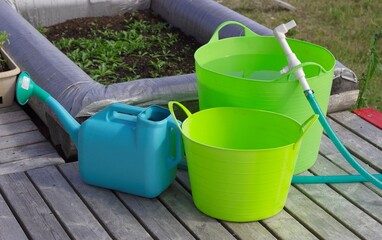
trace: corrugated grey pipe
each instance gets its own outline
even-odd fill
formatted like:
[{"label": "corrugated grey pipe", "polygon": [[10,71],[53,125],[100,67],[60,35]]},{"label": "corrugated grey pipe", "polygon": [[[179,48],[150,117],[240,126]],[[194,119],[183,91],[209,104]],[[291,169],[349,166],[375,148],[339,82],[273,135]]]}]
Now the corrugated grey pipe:
[{"label": "corrugated grey pipe", "polygon": [[4,0],[16,10],[34,26],[48,26],[63,22],[69,19],[85,17],[111,16],[130,11],[149,8],[151,0],[54,0],[56,1],[48,0]]},{"label": "corrugated grey pipe", "polygon": [[[151,9],[162,17],[168,22],[174,26],[179,28],[184,32],[196,38],[198,42],[203,44],[208,42],[216,29],[222,22],[233,20],[241,23],[245,25],[253,31],[260,35],[273,35],[272,30],[238,13],[213,1],[203,0],[165,0],[167,1],[159,0],[151,0]],[[242,28],[235,26],[228,26],[220,32],[222,37],[239,36],[242,32]]]},{"label": "corrugated grey pipe", "polygon": [[153,79],[143,79],[136,81],[115,84],[107,87],[94,81],[65,55],[55,47],[31,25],[21,16],[2,0],[0,0],[0,29],[4,30],[10,33],[10,38],[11,44],[6,47],[7,52],[11,55],[22,70],[28,71],[38,85],[48,92],[63,105],[66,110],[73,116],[75,116],[86,107],[91,106],[92,109],[99,110],[112,102],[123,102],[135,105],[166,104],[169,100],[178,99],[181,101],[193,100],[197,99],[195,75],[191,74],[180,76],[175,76]]},{"label": "corrugated grey pipe", "polygon": [[[157,79],[149,79],[117,84],[106,87],[95,82],[49,42],[7,4],[2,0],[0,0],[0,28],[8,31],[11,35],[11,45],[7,46],[7,50],[23,70],[28,71],[38,84],[45,89],[56,99],[74,116],[91,114],[110,103],[116,101],[137,105],[164,104],[169,100],[175,99],[180,101],[197,99],[196,83],[194,74]],[[233,20],[243,23],[260,35],[272,35],[271,30],[215,2],[206,0],[185,0],[181,1],[171,0],[151,0],[151,9],[158,13],[171,24],[179,28],[185,33],[193,36],[201,43],[207,42],[218,25],[224,21]],[[231,26],[221,31],[223,37],[240,35],[242,29]]]},{"label": "corrugated grey pipe", "polygon": [[[197,100],[197,92],[195,74],[191,74],[152,79],[141,79],[137,81],[116,84],[106,87],[94,81],[54,46],[8,4],[4,0],[0,0],[0,29],[9,32],[11,44],[5,47],[7,51],[23,71],[28,71],[37,84],[48,92],[74,117],[90,116],[112,102],[122,102],[133,105],[147,106],[153,104],[166,104],[169,100],[186,101]],[[151,9],[158,13],[171,24],[179,28],[186,34],[194,36],[202,44],[209,40],[217,26],[224,21],[233,20],[243,23],[258,34],[265,35],[272,35],[271,30],[219,4],[211,0],[151,0]],[[50,109],[32,98],[29,103],[43,121],[47,123],[46,116],[55,117]],[[222,30],[222,37],[240,35],[242,29],[232,27]],[[46,18],[50,11],[46,9],[38,14],[42,15],[33,17]],[[51,132],[56,133],[59,129],[51,129]],[[58,140],[64,145],[67,140]],[[55,3],[66,2],[66,0],[62,0]],[[12,2],[17,0],[6,0]]]}]

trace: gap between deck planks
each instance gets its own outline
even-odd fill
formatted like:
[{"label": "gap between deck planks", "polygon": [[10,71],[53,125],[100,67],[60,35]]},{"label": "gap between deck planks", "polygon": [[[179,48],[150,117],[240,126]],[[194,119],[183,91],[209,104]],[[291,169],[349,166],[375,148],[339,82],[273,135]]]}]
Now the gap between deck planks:
[{"label": "gap between deck planks", "polygon": [[46,139],[42,135],[35,124],[31,120],[27,114],[15,103],[9,107],[3,108],[0,109],[0,174],[4,174],[29,170],[35,168],[51,165],[64,163],[64,160],[58,155],[56,151]]}]

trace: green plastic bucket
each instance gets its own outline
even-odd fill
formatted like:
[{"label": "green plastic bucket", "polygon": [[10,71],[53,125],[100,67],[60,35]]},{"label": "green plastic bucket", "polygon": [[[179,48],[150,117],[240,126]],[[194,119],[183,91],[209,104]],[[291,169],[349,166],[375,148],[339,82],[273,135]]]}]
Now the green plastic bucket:
[{"label": "green plastic bucket", "polygon": [[231,107],[222,107],[203,110],[193,114],[178,102],[169,102],[169,109],[175,121],[174,104],[179,105],[185,112],[187,116],[182,125],[178,125],[182,135],[186,153],[193,200],[197,208],[202,212],[212,217],[228,221],[241,222],[254,221],[270,217],[278,213],[284,207],[293,174],[294,168],[302,137],[306,131],[317,119],[319,115],[314,115],[301,125],[294,120],[286,116],[268,111],[245,108]]},{"label": "green plastic bucket", "polygon": [[[210,41],[195,52],[196,71],[199,99],[199,106],[201,110],[216,107],[223,107],[232,106],[259,109],[280,113],[290,117],[301,123],[314,113],[293,73],[298,67],[294,68],[281,75],[279,71],[288,65],[286,57],[280,45],[273,36],[259,36],[240,23],[230,21],[224,23],[217,28]],[[323,112],[326,114],[332,83],[335,59],[329,51],[319,46],[305,42],[291,39],[287,39],[289,45],[300,61],[305,72],[308,83],[315,92],[315,96]],[[296,165],[295,174],[305,171],[313,165],[317,158],[323,130],[318,121],[304,138],[299,156]],[[240,25],[244,30],[244,36],[219,39],[219,31],[225,26],[231,24]]]}]

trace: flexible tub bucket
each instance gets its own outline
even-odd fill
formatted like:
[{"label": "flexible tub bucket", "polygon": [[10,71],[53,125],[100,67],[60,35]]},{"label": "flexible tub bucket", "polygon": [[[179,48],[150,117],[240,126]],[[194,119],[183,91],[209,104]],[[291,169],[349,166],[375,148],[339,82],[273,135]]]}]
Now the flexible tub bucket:
[{"label": "flexible tub bucket", "polygon": [[185,112],[187,117],[181,126],[177,125],[181,130],[186,153],[193,200],[197,208],[205,214],[222,220],[238,222],[254,221],[270,217],[278,213],[285,204],[302,138],[308,128],[317,120],[318,116],[314,115],[301,125],[294,120],[286,116],[268,111],[234,107],[223,107],[207,109],[191,114],[182,104],[175,102],[169,102],[169,108],[176,121],[173,104],[179,105]]},{"label": "flexible tub bucket", "polygon": [[[199,99],[199,106],[201,110],[214,107],[223,107],[232,106],[259,109],[280,113],[290,117],[301,123],[310,116],[313,112],[298,82],[293,73],[300,67],[304,69],[308,83],[315,92],[316,98],[323,112],[326,113],[329,99],[335,62],[333,55],[327,49],[305,42],[291,39],[287,39],[291,48],[302,64],[280,75],[280,70],[288,65],[286,57],[280,45],[273,36],[259,36],[240,23],[229,21],[219,26],[208,43],[198,49],[195,53],[196,71]],[[304,138],[295,169],[296,174],[304,171],[313,165],[317,157],[323,129],[320,124],[316,123]],[[231,24],[242,26],[244,32],[244,36],[219,39],[219,31],[224,27]]]}]

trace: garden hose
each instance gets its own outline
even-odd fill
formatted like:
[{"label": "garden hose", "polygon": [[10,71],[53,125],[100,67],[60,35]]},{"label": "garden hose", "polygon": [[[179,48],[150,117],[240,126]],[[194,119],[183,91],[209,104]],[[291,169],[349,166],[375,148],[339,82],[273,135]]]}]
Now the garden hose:
[{"label": "garden hose", "polygon": [[[338,183],[361,182],[369,181],[382,190],[382,174],[371,174],[357,162],[335,134],[315,98],[313,90],[312,91],[305,77],[305,74],[301,66],[295,73],[303,89],[308,101],[314,112],[314,113],[319,115],[319,120],[324,130],[341,154],[354,169],[362,175],[350,175],[328,176],[293,176],[292,183],[306,184],[313,183]],[[281,71],[285,72],[288,70],[300,65],[301,63],[288,45],[285,34],[292,28],[296,26],[296,24],[293,20],[285,24],[282,24],[274,29],[274,34],[276,38],[281,45],[286,55],[288,62],[288,66]]]}]

